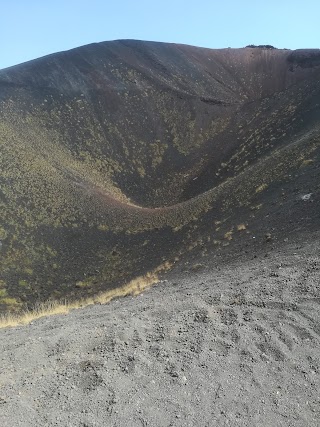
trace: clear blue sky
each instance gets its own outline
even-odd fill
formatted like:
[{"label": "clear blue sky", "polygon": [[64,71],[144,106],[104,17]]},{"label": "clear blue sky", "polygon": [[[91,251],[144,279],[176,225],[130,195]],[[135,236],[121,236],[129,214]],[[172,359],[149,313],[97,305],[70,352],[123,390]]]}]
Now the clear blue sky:
[{"label": "clear blue sky", "polygon": [[125,38],[182,43],[214,48],[233,47],[242,47],[248,44],[271,44],[281,48],[294,48],[320,47],[320,0],[134,0],[0,0],[1,23],[0,28],[0,69],[51,53],[95,42]]}]

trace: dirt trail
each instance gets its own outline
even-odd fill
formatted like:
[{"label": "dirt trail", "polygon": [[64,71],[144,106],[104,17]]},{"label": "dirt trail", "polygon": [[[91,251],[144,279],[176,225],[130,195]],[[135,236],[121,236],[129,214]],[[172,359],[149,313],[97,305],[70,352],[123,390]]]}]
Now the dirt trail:
[{"label": "dirt trail", "polygon": [[116,426],[319,426],[320,412],[319,390],[320,386],[320,296],[319,285],[320,273],[319,240],[315,238],[303,243],[287,242],[285,247],[275,249],[266,256],[258,254],[250,260],[239,259],[222,265],[209,256],[202,259],[203,269],[191,274],[192,264],[185,264],[184,271],[172,271],[166,280],[142,295],[116,300],[111,303],[75,311],[67,315],[41,319],[28,326],[0,331],[0,425],[4,427],[63,426],[77,427]]}]

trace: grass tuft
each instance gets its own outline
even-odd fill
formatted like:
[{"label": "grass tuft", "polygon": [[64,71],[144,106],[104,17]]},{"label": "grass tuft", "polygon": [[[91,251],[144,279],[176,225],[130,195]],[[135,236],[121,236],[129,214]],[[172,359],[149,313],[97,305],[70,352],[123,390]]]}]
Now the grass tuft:
[{"label": "grass tuft", "polygon": [[262,192],[263,191],[267,188],[268,188],[268,185],[265,183],[262,184],[258,187],[256,188],[255,192],[258,193]]},{"label": "grass tuft", "polygon": [[244,223],[240,223],[242,224],[237,225],[237,229],[238,231],[242,231],[246,230],[247,227],[246,226]]},{"label": "grass tuft", "polygon": [[37,319],[44,317],[61,314],[65,314],[73,310],[96,304],[106,304],[115,298],[124,297],[130,295],[136,296],[151,286],[159,281],[159,274],[160,272],[169,270],[172,266],[172,264],[166,261],[165,263],[156,268],[153,272],[150,272],[143,276],[139,276],[123,286],[104,292],[95,296],[75,301],[59,301],[49,300],[45,302],[36,304],[34,308],[30,310],[26,310],[21,313],[7,313],[1,316],[0,317],[0,328],[14,327],[28,324]]},{"label": "grass tuft", "polygon": [[303,160],[303,161],[301,165],[301,167],[304,167],[314,163],[314,160],[312,159],[307,159]]}]

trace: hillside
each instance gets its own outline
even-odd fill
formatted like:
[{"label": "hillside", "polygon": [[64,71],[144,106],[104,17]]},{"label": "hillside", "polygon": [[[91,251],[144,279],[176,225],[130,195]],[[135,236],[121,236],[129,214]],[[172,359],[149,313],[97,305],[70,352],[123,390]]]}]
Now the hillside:
[{"label": "hillside", "polygon": [[274,241],[287,239],[290,233],[319,230],[320,146],[320,50],[286,50],[255,48],[213,50],[174,44],[121,40],[90,45],[52,55],[0,71],[0,311],[18,311],[36,301],[51,298],[77,299],[116,287],[139,275],[169,266],[196,254],[219,253],[227,250],[231,254]]}]

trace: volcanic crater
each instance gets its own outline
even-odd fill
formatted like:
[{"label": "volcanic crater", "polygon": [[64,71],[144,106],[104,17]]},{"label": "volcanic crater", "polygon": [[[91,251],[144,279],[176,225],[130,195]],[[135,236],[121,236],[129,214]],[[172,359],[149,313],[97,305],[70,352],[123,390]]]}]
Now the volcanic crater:
[{"label": "volcanic crater", "polygon": [[117,287],[137,276],[180,261],[195,253],[238,253],[264,240],[266,234],[280,240],[299,230],[311,231],[319,227],[320,137],[320,53],[319,49],[291,50],[270,49],[266,46],[215,50],[183,45],[129,40],[119,40],[93,44],[51,55],[0,71],[0,210],[0,311],[18,311],[50,298],[78,299]]}]

